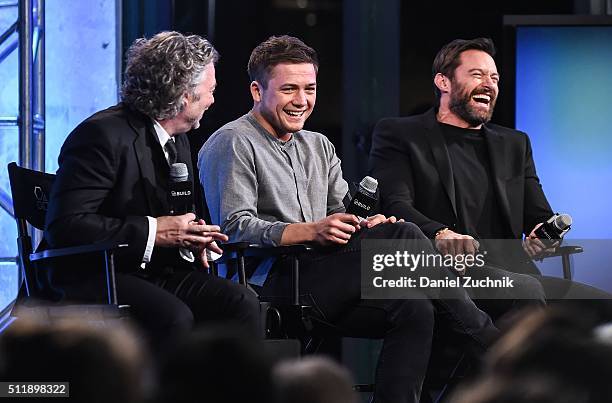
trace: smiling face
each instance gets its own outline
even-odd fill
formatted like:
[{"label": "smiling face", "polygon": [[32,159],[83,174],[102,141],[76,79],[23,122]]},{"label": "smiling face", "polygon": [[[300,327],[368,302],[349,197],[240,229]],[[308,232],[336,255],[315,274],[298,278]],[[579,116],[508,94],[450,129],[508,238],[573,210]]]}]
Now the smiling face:
[{"label": "smiling face", "polygon": [[200,128],[200,121],[205,112],[210,108],[215,101],[214,93],[217,86],[217,81],[215,78],[215,65],[212,63],[208,63],[204,69],[200,82],[192,94],[187,94],[187,102],[183,111],[183,115],[186,124],[190,130]]},{"label": "smiling face", "polygon": [[197,129],[200,125],[200,121],[205,111],[213,105],[214,101],[214,92],[216,87],[215,68],[213,63],[209,63],[204,69],[201,76],[200,81],[192,93],[185,94],[184,99],[184,109],[178,114],[176,118],[179,123],[180,129],[178,132],[185,132],[193,129]]},{"label": "smiling face", "polygon": [[316,99],[316,70],[313,64],[308,63],[292,64],[282,63],[273,67],[268,76],[266,86],[256,81],[251,82],[251,93],[254,101],[253,114],[262,126],[274,136],[284,141],[288,140],[292,134],[302,129],[305,122],[312,112]]},{"label": "smiling face", "polygon": [[454,119],[458,119],[468,127],[479,127],[490,120],[492,116],[499,91],[498,85],[499,81],[499,75],[494,60],[488,53],[478,50],[468,50],[461,53],[460,62],[453,75],[448,81],[450,82],[446,88],[440,88],[442,92],[441,107],[446,106]]}]

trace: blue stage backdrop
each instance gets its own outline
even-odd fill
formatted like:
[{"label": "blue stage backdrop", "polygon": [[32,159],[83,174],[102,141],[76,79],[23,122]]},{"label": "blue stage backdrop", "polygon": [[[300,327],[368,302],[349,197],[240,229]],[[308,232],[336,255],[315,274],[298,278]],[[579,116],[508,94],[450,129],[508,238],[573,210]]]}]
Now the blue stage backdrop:
[{"label": "blue stage backdrop", "polygon": [[[6,54],[4,59],[0,61],[0,118],[15,118],[18,113],[18,58],[16,49],[7,54],[12,45],[16,45],[17,35],[15,32],[0,48],[0,54]],[[15,125],[0,125],[0,186],[5,193],[10,194],[10,189],[6,167],[9,162],[17,160],[18,156],[18,131]],[[16,225],[14,220],[4,209],[0,209],[0,257],[9,258],[17,256],[16,237]],[[15,298],[16,290],[17,273],[15,264],[11,262],[1,262],[0,267],[0,312]],[[15,0],[15,5],[0,8],[0,33],[5,32],[17,19],[17,5]]]},{"label": "blue stage backdrop", "polygon": [[[117,6],[121,3],[114,0],[46,0],[46,172],[56,172],[59,150],[67,134],[82,120],[95,111],[116,103],[118,91],[118,67],[120,63],[117,49],[120,44]],[[16,116],[18,109],[18,74],[17,53],[16,49],[0,65],[0,116]],[[6,169],[7,162],[18,160],[18,132],[15,127],[0,127],[0,187],[10,194]],[[0,216],[0,257],[13,257],[17,255],[16,244],[16,227],[14,219],[2,209]],[[0,311],[15,298],[17,289],[17,272],[15,264],[0,264]],[[0,7],[0,32],[4,32],[17,18],[16,0],[15,5]]]},{"label": "blue stage backdrop", "polygon": [[121,29],[117,19],[117,8],[121,4],[115,0],[46,0],[47,38],[46,71],[46,112],[47,116],[46,137],[46,171],[55,172],[58,166],[57,159],[62,144],[68,133],[79,123],[94,112],[117,103],[118,91],[120,56],[117,48],[121,46],[117,31]]},{"label": "blue stage backdrop", "polygon": [[[609,98],[612,93],[612,26],[518,26],[516,33],[516,128],[530,134],[538,173],[550,202],[556,211],[570,213],[575,221],[568,237],[574,239],[612,239],[612,226],[608,222],[612,192],[612,103]],[[612,289],[612,275],[607,268],[612,260],[612,242],[608,241],[610,248],[600,248],[596,256],[585,248],[585,256],[575,257],[578,264],[575,278],[608,289]]]}]

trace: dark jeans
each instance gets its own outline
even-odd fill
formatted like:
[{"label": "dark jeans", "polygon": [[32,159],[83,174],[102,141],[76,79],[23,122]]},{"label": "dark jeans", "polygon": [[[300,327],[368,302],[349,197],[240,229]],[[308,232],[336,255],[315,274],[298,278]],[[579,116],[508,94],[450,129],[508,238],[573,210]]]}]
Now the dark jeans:
[{"label": "dark jeans", "polygon": [[505,277],[511,278],[515,286],[512,288],[502,288],[492,291],[486,288],[473,288],[466,290],[478,307],[489,314],[497,326],[505,328],[511,325],[524,308],[542,307],[546,305],[546,297],[544,289],[540,282],[531,275],[525,274],[513,273],[497,267],[485,266],[484,267],[467,271],[466,275],[479,279],[487,277],[493,279]]},{"label": "dark jeans", "polygon": [[[393,403],[418,402],[430,354],[434,324],[435,320],[445,320],[453,331],[461,335],[470,351],[476,354],[482,353],[498,336],[498,331],[487,314],[478,308],[462,288],[455,289],[456,294],[453,298],[433,300],[424,294],[403,300],[361,300],[360,269],[360,240],[365,239],[405,239],[419,241],[419,250],[426,238],[418,227],[411,223],[381,224],[370,229],[364,229],[354,235],[348,245],[317,250],[300,258],[301,291],[308,300],[313,302],[325,320],[333,324],[341,335],[355,337],[384,338],[383,346],[378,362],[376,374],[374,399],[376,403]],[[263,297],[275,297],[287,295],[291,278],[287,261],[281,260],[276,262],[261,291]]]},{"label": "dark jeans", "polygon": [[130,305],[130,317],[144,330],[154,352],[163,354],[170,350],[178,340],[195,325],[218,322],[231,323],[244,329],[246,334],[259,338],[259,302],[254,293],[243,286],[198,270],[181,270],[162,275],[144,278],[134,274],[118,273],[117,278],[118,303]]}]

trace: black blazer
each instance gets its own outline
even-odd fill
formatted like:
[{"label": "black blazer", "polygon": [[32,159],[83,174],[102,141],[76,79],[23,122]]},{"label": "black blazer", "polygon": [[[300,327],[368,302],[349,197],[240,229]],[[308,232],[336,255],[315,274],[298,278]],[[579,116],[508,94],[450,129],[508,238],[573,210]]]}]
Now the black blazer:
[{"label": "black blazer", "polygon": [[[80,124],[70,133],[61,149],[57,177],[51,192],[46,221],[45,239],[53,247],[63,247],[109,240],[130,244],[128,248],[119,256],[117,270],[127,272],[138,270],[144,254],[148,233],[148,222],[146,216],[156,217],[168,214],[169,208],[167,195],[169,168],[154,130],[152,120],[120,103],[93,115]],[[187,163],[190,179],[194,179],[189,143],[186,135],[175,136],[179,160]],[[179,257],[176,249],[154,250],[150,268],[170,264]]]},{"label": "black blazer", "polygon": [[[447,226],[459,233],[453,172],[446,144],[436,118],[436,111],[432,109],[424,114],[405,118],[388,118],[382,120],[375,126],[369,162],[370,175],[378,179],[381,193],[381,208],[383,213],[411,221],[418,225],[428,237],[432,238],[437,230]],[[520,239],[523,233],[529,233],[537,223],[549,218],[552,214],[551,208],[542,190],[535,168],[529,138],[525,133],[493,124],[484,124],[484,133],[488,147],[495,187],[508,239]]]}]

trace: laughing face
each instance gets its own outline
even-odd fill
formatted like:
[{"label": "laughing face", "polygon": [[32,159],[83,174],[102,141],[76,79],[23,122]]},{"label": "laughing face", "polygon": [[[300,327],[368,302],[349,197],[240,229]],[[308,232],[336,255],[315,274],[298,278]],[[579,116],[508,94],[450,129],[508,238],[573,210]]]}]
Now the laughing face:
[{"label": "laughing face", "polygon": [[316,71],[314,65],[309,63],[293,64],[282,63],[275,66],[270,73],[266,87],[256,81],[251,84],[251,91],[255,104],[253,111],[255,116],[262,126],[272,134],[283,141],[289,139],[291,134],[302,129],[305,122],[312,112],[316,99]]},{"label": "laughing face", "polygon": [[215,68],[213,63],[209,63],[204,69],[199,82],[192,92],[187,92],[184,96],[184,100],[183,108],[179,114],[173,119],[175,125],[172,133],[184,133],[192,129],[196,129],[200,126],[200,122],[206,110],[210,108],[214,102],[214,92],[216,87]]},{"label": "laughing face", "polygon": [[470,50],[460,53],[460,64],[455,71],[451,83],[449,110],[472,127],[489,122],[492,116],[499,91],[498,87],[499,77],[494,60],[490,55],[483,51],[475,50]]}]

